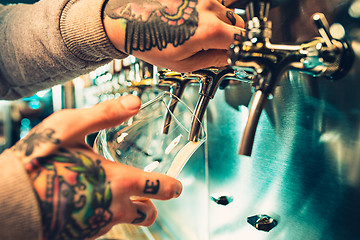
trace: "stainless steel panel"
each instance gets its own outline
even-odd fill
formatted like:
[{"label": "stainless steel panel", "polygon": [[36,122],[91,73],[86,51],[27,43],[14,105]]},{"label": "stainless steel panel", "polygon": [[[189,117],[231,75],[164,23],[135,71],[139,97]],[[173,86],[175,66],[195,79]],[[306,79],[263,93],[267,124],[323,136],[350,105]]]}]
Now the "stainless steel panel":
[{"label": "stainless steel panel", "polygon": [[[349,16],[349,10],[357,1],[337,1],[325,0],[319,1],[301,0],[288,2],[272,9],[269,15],[273,21],[273,41],[278,43],[307,41],[317,35],[309,17],[316,12],[324,12],[330,23],[340,22],[346,31],[346,35],[357,54],[355,63],[347,77],[334,83],[324,78],[316,78],[294,71],[290,71],[283,75],[275,91],[274,98],[268,102],[261,116],[255,139],[252,157],[241,156],[237,154],[243,128],[247,118],[247,107],[251,94],[250,86],[245,83],[231,84],[223,90],[219,90],[208,106],[207,115],[208,142],[200,156],[192,158],[180,178],[184,183],[184,192],[180,199],[159,204],[159,222],[165,222],[175,239],[214,239],[218,240],[257,239],[302,239],[313,240],[324,239],[329,240],[360,239],[357,217],[360,211],[360,93],[360,66],[359,62],[360,42],[360,18]],[[247,222],[247,218],[258,214],[265,214],[277,221],[277,225],[268,232],[258,230]],[[211,200],[213,196],[226,196],[233,201],[226,205],[221,205]],[[191,94],[183,98],[194,99],[196,95]]]}]

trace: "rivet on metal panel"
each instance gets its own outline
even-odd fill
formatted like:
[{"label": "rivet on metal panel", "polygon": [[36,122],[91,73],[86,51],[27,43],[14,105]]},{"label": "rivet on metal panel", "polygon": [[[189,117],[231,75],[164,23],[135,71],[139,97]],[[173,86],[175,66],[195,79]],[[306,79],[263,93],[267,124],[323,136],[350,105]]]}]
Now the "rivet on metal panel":
[{"label": "rivet on metal panel", "polygon": [[211,199],[216,203],[220,205],[224,205],[225,206],[232,202],[233,201],[233,197],[224,195],[215,194],[214,193],[212,197],[211,195]]},{"label": "rivet on metal panel", "polygon": [[277,221],[271,217],[267,215],[261,214],[257,214],[259,215],[252,216],[247,218],[247,222],[259,230],[268,232],[272,229],[277,225]]}]

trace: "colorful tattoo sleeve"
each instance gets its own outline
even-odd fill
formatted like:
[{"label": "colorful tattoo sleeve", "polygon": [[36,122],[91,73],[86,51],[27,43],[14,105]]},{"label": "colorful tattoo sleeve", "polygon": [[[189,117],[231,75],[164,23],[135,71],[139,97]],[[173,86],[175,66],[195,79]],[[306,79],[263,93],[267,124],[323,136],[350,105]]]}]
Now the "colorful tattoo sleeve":
[{"label": "colorful tattoo sleeve", "polygon": [[105,8],[105,14],[113,19],[117,19],[121,27],[125,27],[125,51],[130,54],[134,51],[148,51],[155,47],[160,50],[161,50],[171,43],[174,47],[181,45],[191,37],[194,35],[198,25],[198,13],[196,9],[197,0],[181,0],[175,9],[170,9],[159,1],[155,0],[109,0]]},{"label": "colorful tattoo sleeve", "polygon": [[[110,182],[106,182],[105,172],[99,160],[93,161],[87,156],[81,153],[71,153],[63,149],[60,153],[47,157],[34,159],[25,166],[35,186],[44,186],[44,181],[47,185],[42,189],[35,188],[40,205],[42,216],[44,239],[82,239],[93,236],[97,233],[110,222],[113,214],[109,209],[111,204],[112,196],[110,186]],[[37,181],[42,184],[37,185]]]}]

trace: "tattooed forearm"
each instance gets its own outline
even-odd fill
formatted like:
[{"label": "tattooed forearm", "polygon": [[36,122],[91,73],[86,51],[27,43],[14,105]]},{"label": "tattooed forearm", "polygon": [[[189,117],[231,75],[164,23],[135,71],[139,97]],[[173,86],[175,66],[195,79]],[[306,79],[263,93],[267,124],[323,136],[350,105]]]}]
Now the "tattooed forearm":
[{"label": "tattooed forearm", "polygon": [[35,148],[36,147],[41,143],[45,143],[47,142],[55,144],[59,144],[60,140],[56,138],[52,137],[55,132],[55,130],[48,128],[43,128],[39,125],[37,128],[22,140],[17,143],[16,144],[13,149],[15,151],[25,151],[25,156],[29,156],[34,152]]},{"label": "tattooed forearm", "polygon": [[[101,165],[100,161],[94,161],[84,154],[78,153],[74,154],[69,152],[64,151],[58,154],[42,158],[35,159],[25,166],[32,179],[37,197],[39,201],[42,214],[43,230],[44,239],[84,239],[95,235],[105,226],[111,221],[112,213],[109,209],[111,203],[112,197],[110,186],[110,182],[106,182],[105,172]],[[37,182],[46,182],[46,186],[41,189],[35,186],[42,186],[43,184],[37,185]]]},{"label": "tattooed forearm", "polygon": [[197,0],[182,0],[176,9],[170,9],[159,1],[155,0],[149,0],[145,1],[139,0],[109,0],[105,8],[105,14],[112,19],[118,19],[119,25],[125,28],[126,33],[125,38],[125,51],[130,54],[134,51],[145,51],[150,50],[155,47],[161,50],[171,43],[175,47],[181,45],[191,37],[194,35],[198,25],[198,13],[196,9]]},{"label": "tattooed forearm", "polygon": [[146,180],[144,191],[144,193],[154,194],[158,193],[160,186],[160,181],[158,180],[156,180],[156,183],[152,182],[149,181],[151,180]]}]

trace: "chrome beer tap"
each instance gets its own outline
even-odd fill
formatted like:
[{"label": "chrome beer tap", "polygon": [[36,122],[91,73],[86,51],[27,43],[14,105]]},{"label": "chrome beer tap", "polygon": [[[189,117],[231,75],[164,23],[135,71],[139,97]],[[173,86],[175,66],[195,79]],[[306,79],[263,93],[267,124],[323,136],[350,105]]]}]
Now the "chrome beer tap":
[{"label": "chrome beer tap", "polygon": [[247,19],[246,30],[246,37],[242,40],[236,42],[230,47],[229,54],[229,63],[235,69],[246,69],[247,72],[252,74],[252,81],[254,92],[250,104],[249,115],[240,146],[239,154],[250,156],[252,151],[253,144],[257,126],[261,113],[268,98],[271,97],[278,81],[284,71],[295,69],[313,76],[322,76],[332,80],[341,79],[350,69],[354,59],[354,54],[351,48],[345,41],[334,39],[329,32],[328,24],[323,14],[317,13],[312,16],[315,25],[319,32],[320,36],[308,42],[296,45],[278,44],[274,44],[270,42],[272,33],[272,24],[268,18],[270,7],[270,0],[252,0],[247,3],[246,10]]},{"label": "chrome beer tap", "polygon": [[197,76],[186,76],[183,74],[169,70],[162,70],[158,72],[158,87],[166,87],[170,88],[170,92],[176,97],[172,97],[168,107],[170,111],[166,114],[163,131],[164,135],[168,133],[170,124],[172,119],[172,115],[169,113],[174,111],[178,102],[178,101],[182,96],[185,89],[189,84],[199,83]]},{"label": "chrome beer tap", "polygon": [[210,68],[208,69],[202,69],[191,73],[192,76],[197,76],[200,83],[199,96],[193,116],[190,133],[189,134],[189,140],[192,141],[197,142],[199,138],[201,126],[205,112],[210,100],[213,98],[220,84],[223,79],[233,79],[240,80],[236,75],[236,71],[231,68],[220,69],[214,68]]},{"label": "chrome beer tap", "polygon": [[[187,73],[179,73],[167,70],[163,71],[159,71],[159,77],[158,86],[170,86],[171,91],[176,97],[171,99],[169,106],[170,111],[174,110],[178,101],[181,97],[186,87],[190,84],[200,84],[199,93],[199,97],[193,114],[191,127],[189,135],[189,140],[194,142],[198,141],[200,133],[201,125],[208,103],[214,96],[220,84],[223,79],[234,80],[240,80],[240,77],[236,75],[234,69],[230,68],[219,69],[215,68],[209,68]],[[164,133],[168,133],[168,127],[171,122],[171,114],[167,114],[164,126]]]}]

